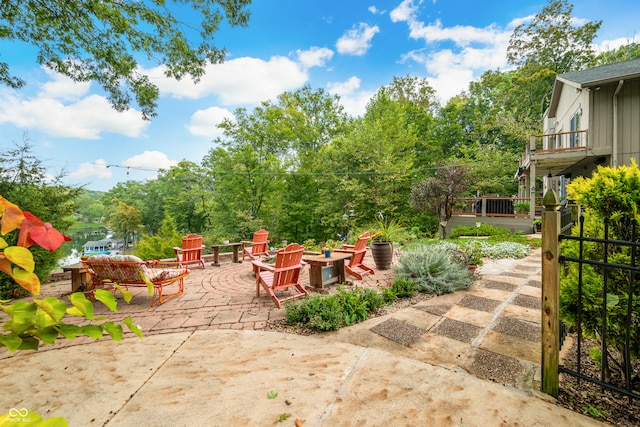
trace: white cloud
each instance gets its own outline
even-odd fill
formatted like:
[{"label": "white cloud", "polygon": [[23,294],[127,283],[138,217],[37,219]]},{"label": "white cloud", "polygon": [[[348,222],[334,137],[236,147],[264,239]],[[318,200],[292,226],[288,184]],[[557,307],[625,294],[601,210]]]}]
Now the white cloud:
[{"label": "white cloud", "polygon": [[52,81],[46,82],[40,85],[41,89],[40,93],[38,95],[39,98],[52,98],[67,101],[74,101],[79,99],[88,94],[91,86],[91,82],[75,82],[68,77],[44,67],[42,68]]},{"label": "white cloud", "polygon": [[[486,69],[507,68],[506,52],[513,27],[532,18],[530,17],[523,18],[510,22],[507,29],[503,29],[493,24],[482,28],[458,25],[445,28],[440,20],[427,24],[418,19],[418,9],[415,0],[405,0],[391,12],[392,22],[407,22],[410,38],[424,41],[430,47],[411,51],[402,56],[403,61],[411,60],[424,66],[430,84],[436,91],[444,104],[452,97],[467,89],[470,82],[478,78]],[[448,48],[441,48],[440,44],[447,44]]]},{"label": "white cloud", "polygon": [[381,10],[376,7],[376,6],[373,5],[368,7],[368,10],[371,14],[376,15],[382,15],[387,13],[387,10]]},{"label": "white cloud", "polygon": [[346,31],[344,35],[337,41],[336,46],[338,52],[342,54],[346,54],[358,56],[364,55],[371,46],[371,41],[374,35],[380,31],[379,26],[371,26],[365,23],[360,23],[358,26]]},{"label": "white cloud", "polygon": [[331,49],[314,46],[305,51],[301,50],[297,50],[296,53],[299,61],[302,65],[303,69],[307,70],[312,67],[320,67],[324,66],[326,62],[330,60],[333,56],[334,53]]},{"label": "white cloud", "polygon": [[51,86],[47,87],[40,95],[32,98],[25,97],[21,94],[15,95],[6,91],[0,92],[0,123],[10,123],[20,128],[41,131],[49,136],[56,137],[68,137],[84,139],[101,139],[101,133],[108,132],[134,137],[140,136],[148,125],[141,117],[140,113],[133,109],[122,112],[114,110],[106,98],[96,95],[92,95],[82,98],[75,102],[67,103],[50,95],[60,89],[59,83],[53,82]]},{"label": "white cloud", "polygon": [[144,169],[148,170],[167,169],[178,164],[178,161],[169,159],[165,153],[158,151],[144,151],[143,153],[129,158],[121,163],[121,167],[127,167]]},{"label": "white cloud", "polygon": [[189,122],[186,127],[192,135],[204,136],[214,138],[223,136],[223,130],[216,126],[221,123],[225,119],[234,119],[233,113],[226,109],[218,107],[212,107],[205,110],[198,110],[192,115]]},{"label": "white cloud", "polygon": [[438,19],[436,22],[425,26],[423,22],[413,21],[409,21],[410,31],[410,37],[414,39],[423,39],[427,43],[448,41],[452,41],[459,46],[467,46],[471,44],[485,44],[490,45],[495,43],[497,37],[504,33],[493,24],[487,27],[481,28],[457,25],[453,27],[444,28]]},{"label": "white cloud", "polygon": [[86,162],[82,163],[77,170],[69,174],[69,178],[74,179],[83,179],[89,177],[95,176],[99,178],[112,178],[112,173],[104,159],[97,159],[94,163],[90,163]]},{"label": "white cloud", "polygon": [[415,0],[403,0],[401,4],[393,10],[391,11],[390,16],[391,21],[395,23],[407,21],[413,17],[416,12],[418,8],[414,1]]},{"label": "white cloud", "polygon": [[329,93],[340,97],[340,102],[347,113],[354,117],[363,115],[366,111],[366,107],[374,93],[376,92],[360,90],[361,81],[356,75],[343,82],[334,82],[327,85]]},{"label": "white cloud", "polygon": [[347,80],[343,82],[338,82],[328,83],[328,89],[330,93],[341,96],[353,93],[360,87],[361,81],[358,77],[352,76]]},{"label": "white cloud", "polygon": [[179,81],[164,76],[162,67],[142,71],[149,74],[151,80],[158,85],[162,94],[168,94],[177,98],[187,98],[198,99],[217,94],[222,105],[257,104],[268,99],[274,99],[283,92],[301,87],[308,79],[308,75],[297,62],[281,56],[274,56],[267,61],[257,58],[245,57],[233,59],[220,64],[206,66],[205,74],[197,85],[190,79],[186,78]]},{"label": "white cloud", "polygon": [[625,38],[627,37],[605,40],[597,44],[594,44],[593,47],[596,53],[602,53],[607,51],[614,50],[632,43],[640,43],[640,35],[636,35],[632,38]]}]

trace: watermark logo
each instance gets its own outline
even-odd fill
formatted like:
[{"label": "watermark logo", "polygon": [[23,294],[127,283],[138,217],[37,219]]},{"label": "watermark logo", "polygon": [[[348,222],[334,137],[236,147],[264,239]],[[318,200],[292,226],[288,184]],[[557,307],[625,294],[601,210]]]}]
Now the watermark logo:
[{"label": "watermark logo", "polygon": [[29,422],[31,421],[31,417],[27,416],[29,415],[29,410],[25,408],[11,408],[9,412],[9,416],[12,417],[7,421],[14,422]]}]

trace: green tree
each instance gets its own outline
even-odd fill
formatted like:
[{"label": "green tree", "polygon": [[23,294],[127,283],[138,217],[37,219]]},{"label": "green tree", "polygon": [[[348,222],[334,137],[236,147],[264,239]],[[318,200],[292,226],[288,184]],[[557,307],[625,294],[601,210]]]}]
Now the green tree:
[{"label": "green tree", "polygon": [[153,180],[143,183],[131,180],[118,183],[101,197],[101,201],[104,206],[111,206],[117,199],[129,205],[134,207],[142,213],[142,218],[141,222],[145,233],[150,234],[155,234],[160,227],[164,214],[164,204],[165,192],[161,187],[157,180]]},{"label": "green tree", "polygon": [[[61,0],[50,0],[46,2],[8,0],[0,3],[0,38],[32,45],[38,49],[37,62],[76,81],[95,81],[101,85],[115,108],[120,111],[128,108],[134,96],[145,120],[154,116],[159,90],[140,69],[136,54],[162,66],[166,76],[178,79],[188,76],[197,81],[202,77],[206,64],[223,62],[226,51],[213,45],[214,35],[225,20],[232,26],[246,26],[250,15],[246,8],[252,0],[223,0],[214,2],[206,0],[183,1],[179,0],[143,2],[135,0],[75,1]],[[24,87],[25,81],[19,77],[11,74],[8,63],[0,62],[0,83],[16,88]],[[199,21],[183,20],[188,17]]]},{"label": "green tree", "polygon": [[129,205],[122,201],[117,199],[112,202],[107,219],[107,224],[115,233],[118,237],[122,237],[124,239],[125,251],[129,244],[134,242],[136,234],[140,231],[142,224],[142,215],[140,211],[133,206]]},{"label": "green tree", "polygon": [[[147,186],[163,201],[162,205],[164,212],[174,218],[178,230],[183,233],[201,233],[211,227],[214,216],[212,198],[212,180],[205,171],[203,167],[193,162],[183,161],[176,166],[172,167],[167,171],[161,171],[156,182],[151,186]],[[156,209],[162,208],[156,204],[154,211],[157,217],[160,212]]]},{"label": "green tree", "polygon": [[[72,223],[70,219],[77,209],[76,200],[82,189],[63,185],[61,181],[64,176],[64,172],[52,178],[43,166],[42,161],[32,154],[32,147],[26,134],[23,141],[13,147],[0,152],[0,195],[19,205],[25,211],[30,212],[37,217],[44,218],[62,233],[66,233]],[[64,255],[59,251],[51,252],[35,246],[32,250],[36,266],[35,273],[42,282],[56,266],[57,261]],[[0,299],[10,297],[22,295],[21,288],[16,285],[14,281],[3,275],[0,279]],[[11,245],[15,244],[18,238],[18,232],[13,232],[3,237]]]},{"label": "green tree", "polygon": [[163,221],[160,229],[156,235],[152,236],[147,234],[143,234],[141,239],[136,246],[135,255],[144,260],[163,259],[171,258],[175,257],[174,247],[180,247],[181,243],[181,235],[176,228],[176,222],[170,215],[166,215]]},{"label": "green tree", "polygon": [[603,21],[590,21],[578,26],[572,16],[573,6],[566,0],[549,0],[548,4],[529,22],[518,25],[512,33],[507,50],[507,58],[510,64],[518,66],[518,74],[524,78],[519,80],[520,87],[530,94],[533,100],[542,104],[541,112],[546,109],[553,81],[557,74],[592,67],[595,63],[595,54],[593,48],[593,40]]},{"label": "green tree", "polygon": [[593,40],[603,21],[590,21],[578,26],[572,15],[573,5],[566,0],[550,0],[548,4],[536,15],[531,22],[522,23],[515,28],[510,39],[507,51],[507,58],[510,64],[522,67],[546,68],[557,74],[587,68],[594,65],[595,54],[593,48]]},{"label": "green tree", "polygon": [[473,187],[467,188],[473,192],[478,191],[482,194],[493,193],[508,197],[517,193],[518,187],[518,183],[513,179],[514,173],[518,166],[519,155],[511,151],[506,151],[497,145],[486,145],[482,146],[478,143],[470,144],[460,149],[460,156],[454,160],[457,164],[465,167],[467,171],[467,176],[469,183],[473,183]]},{"label": "green tree", "polygon": [[319,159],[318,153],[336,138],[345,134],[349,128],[350,122],[337,96],[331,96],[322,89],[314,90],[306,86],[292,93],[285,93],[278,97],[278,103],[271,107],[286,112],[279,124],[290,130],[292,163],[289,169],[292,173],[286,175],[283,185],[280,219],[276,231],[283,239],[301,242],[311,238],[319,238],[323,235],[321,218],[314,213],[322,201],[318,189],[322,174],[329,172]]},{"label": "green tree", "polygon": [[596,61],[597,66],[604,65],[616,63],[640,58],[640,43],[630,42],[616,49],[606,51],[597,56]]},{"label": "green tree", "polygon": [[98,197],[97,197],[89,191],[83,190],[77,199],[78,209],[78,213],[82,222],[88,224],[97,223],[101,223],[106,213],[105,207]]}]

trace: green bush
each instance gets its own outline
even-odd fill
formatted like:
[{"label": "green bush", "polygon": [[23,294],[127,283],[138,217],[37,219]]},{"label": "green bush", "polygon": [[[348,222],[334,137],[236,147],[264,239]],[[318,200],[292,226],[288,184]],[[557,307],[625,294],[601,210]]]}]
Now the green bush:
[{"label": "green bush", "polygon": [[513,206],[515,213],[520,214],[525,214],[529,213],[530,209],[530,202],[522,201],[518,201],[513,204]]},{"label": "green bush", "polygon": [[[582,308],[577,306],[579,265],[575,263],[567,263],[561,271],[560,305],[561,319],[566,323],[575,325],[579,315],[582,322],[582,332],[602,344],[603,330],[606,329],[607,357],[614,360],[608,364],[609,369],[616,372],[613,377],[624,377],[623,368],[625,364],[624,352],[628,338],[631,365],[637,367],[640,350],[640,330],[637,326],[640,309],[640,290],[637,286],[629,295],[630,272],[617,268],[604,268],[598,265],[582,265]],[[599,167],[591,178],[578,177],[567,187],[569,198],[586,207],[584,214],[584,236],[604,238],[604,223],[609,220],[609,239],[629,241],[631,237],[632,223],[640,219],[640,170],[633,160],[630,166],[622,166],[617,168]],[[632,250],[628,245],[607,245],[607,263],[625,265],[632,265]],[[584,260],[604,261],[604,244],[584,241],[582,251]],[[580,253],[579,241],[563,241],[562,254],[569,257],[578,258]],[[632,324],[627,338],[625,326],[628,314]],[[603,324],[602,304],[606,304],[606,323]],[[571,233],[579,235],[579,226],[575,226]],[[605,275],[607,279],[606,295],[603,291]]]},{"label": "green bush", "polygon": [[421,291],[438,295],[455,292],[457,290],[469,288],[473,282],[473,278],[466,267],[460,265],[452,260],[448,250],[444,250],[437,245],[414,245],[407,250],[406,254],[400,257],[399,261],[399,265],[395,266],[394,270],[398,277],[404,277],[413,279]]},{"label": "green bush", "polygon": [[483,222],[480,227],[472,226],[458,226],[453,228],[448,238],[453,239],[462,236],[510,236],[512,233],[507,229],[500,227],[492,226]]},{"label": "green bush", "polygon": [[181,236],[176,229],[176,225],[175,221],[171,216],[167,215],[163,220],[158,234],[154,236],[147,235],[143,235],[141,239],[136,246],[135,255],[144,260],[162,259],[175,258],[175,253],[173,248],[181,246]]},{"label": "green bush", "polygon": [[367,319],[368,313],[381,307],[385,301],[375,290],[356,287],[348,291],[339,286],[337,295],[316,295],[300,300],[286,304],[285,309],[287,323],[291,325],[304,324],[313,329],[323,331],[336,330],[343,326],[347,326]]},{"label": "green bush", "polygon": [[389,286],[382,286],[381,289],[381,294],[384,304],[389,305],[393,304],[397,299],[398,297],[396,293],[392,288],[390,284]]},{"label": "green bush", "polygon": [[410,278],[401,276],[396,278],[391,285],[390,288],[398,298],[411,298],[419,291],[418,286],[414,280]]}]

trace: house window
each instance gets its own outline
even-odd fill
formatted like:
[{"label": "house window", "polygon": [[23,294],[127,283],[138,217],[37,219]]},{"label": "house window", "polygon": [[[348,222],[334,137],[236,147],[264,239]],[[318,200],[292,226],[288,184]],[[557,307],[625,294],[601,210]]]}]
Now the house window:
[{"label": "house window", "polygon": [[578,131],[580,130],[580,125],[581,109],[577,109],[579,110],[571,117],[570,122],[570,131],[569,146],[570,148],[577,147],[579,143],[579,135]]}]

